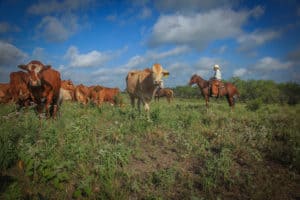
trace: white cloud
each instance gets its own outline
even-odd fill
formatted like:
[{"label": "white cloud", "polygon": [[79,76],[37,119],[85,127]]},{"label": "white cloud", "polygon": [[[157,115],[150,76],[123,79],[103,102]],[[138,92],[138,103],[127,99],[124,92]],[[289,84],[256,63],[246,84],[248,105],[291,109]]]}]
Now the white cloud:
[{"label": "white cloud", "polygon": [[171,58],[175,56],[181,55],[189,51],[190,49],[186,46],[178,46],[174,48],[166,51],[161,52],[151,51],[146,52],[144,56],[137,55],[130,58],[128,62],[123,67],[127,68],[125,69],[140,68],[145,68],[150,66],[147,66],[153,64],[153,62],[159,62],[164,59],[169,58]]},{"label": "white cloud", "polygon": [[257,62],[254,67],[254,70],[257,70],[265,72],[277,70],[282,70],[287,69],[291,67],[292,67],[293,63],[288,61],[289,62],[282,62],[275,58],[269,57],[264,57]]},{"label": "white cloud", "polygon": [[19,64],[25,60],[28,56],[27,54],[13,45],[12,44],[0,41],[0,66],[3,67],[11,66]]},{"label": "white cloud", "polygon": [[144,65],[145,62],[146,64],[146,59],[144,57],[137,55],[132,57],[131,57],[127,63],[127,64],[124,65],[124,68],[128,68],[129,69],[142,65]]},{"label": "white cloud", "polygon": [[41,1],[36,4],[33,5],[28,8],[27,12],[31,14],[40,15],[48,15],[52,13],[55,13],[60,12],[64,13],[67,11],[73,11],[88,7],[93,5],[94,0],[67,0],[59,1],[55,0],[51,0],[49,1]]},{"label": "white cloud", "polygon": [[266,30],[268,31],[259,31],[257,30],[251,33],[245,34],[244,34],[238,37],[237,41],[240,45],[239,50],[242,51],[248,51],[256,47],[265,43],[278,37],[282,34],[281,33],[280,31]]},{"label": "white cloud", "polygon": [[34,60],[44,60],[46,56],[45,57],[45,53],[44,48],[38,47],[37,47],[33,50],[32,54],[32,58],[33,56]]},{"label": "white cloud", "polygon": [[140,19],[146,19],[150,17],[151,17],[152,13],[151,9],[150,9],[146,7],[144,7],[144,9],[143,7],[139,16]]},{"label": "white cloud", "polygon": [[253,14],[251,10],[249,11],[235,11],[228,9],[216,9],[208,12],[188,15],[179,14],[169,15],[162,15],[158,20],[153,27],[152,35],[149,41],[149,45],[156,46],[166,44],[173,44],[188,45],[199,49],[203,49],[208,43],[218,39],[223,39],[236,37],[242,33],[242,25],[244,25],[248,18]]},{"label": "white cloud", "polygon": [[187,52],[190,50],[187,46],[178,46],[170,50],[163,52],[157,52],[151,51],[147,52],[146,57],[150,60],[159,60],[169,57],[171,57],[186,53]]},{"label": "white cloud", "polygon": [[247,74],[248,72],[249,71],[245,68],[240,68],[235,70],[234,69],[233,76],[236,77],[241,77]]},{"label": "white cloud", "polygon": [[195,72],[193,73],[196,73],[203,77],[209,78],[211,77],[208,77],[213,75],[213,67],[216,63],[217,64],[220,66],[221,71],[223,70],[227,63],[219,58],[207,57],[203,57],[199,59],[194,66]]},{"label": "white cloud", "polygon": [[94,50],[88,53],[84,54],[80,54],[77,48],[78,47],[71,46],[68,50],[65,56],[65,58],[69,60],[70,61],[69,66],[72,67],[82,68],[87,67],[96,67],[103,66],[110,58],[111,60],[111,56],[105,53],[104,53]]},{"label": "white cloud", "polygon": [[260,6],[256,6],[255,8],[251,10],[251,13],[254,18],[258,18],[264,14],[264,8]]},{"label": "white cloud", "polygon": [[165,11],[183,12],[188,13],[192,11],[196,11],[207,10],[213,9],[221,7],[230,7],[235,5],[240,1],[236,0],[183,0],[165,0],[163,1],[159,0],[155,0],[154,3],[155,6],[158,10]]},{"label": "white cloud", "polygon": [[47,41],[54,42],[62,42],[66,40],[73,34],[77,31],[79,26],[77,22],[77,18],[73,15],[67,15],[65,16],[64,16],[60,19],[55,17],[49,16],[44,17],[40,23],[38,24],[37,29],[38,35],[42,35]]},{"label": "white cloud", "polygon": [[12,25],[6,22],[0,22],[0,33],[15,32],[19,32],[20,30],[20,28],[14,25]]}]

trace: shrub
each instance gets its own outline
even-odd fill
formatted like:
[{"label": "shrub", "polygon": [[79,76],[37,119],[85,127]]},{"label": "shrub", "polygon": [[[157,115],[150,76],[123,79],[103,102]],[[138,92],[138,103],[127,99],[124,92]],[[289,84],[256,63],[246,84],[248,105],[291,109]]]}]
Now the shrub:
[{"label": "shrub", "polygon": [[251,111],[255,111],[259,109],[261,107],[262,103],[263,102],[259,99],[253,99],[255,100],[251,100],[246,103],[246,109]]},{"label": "shrub", "polygon": [[6,169],[9,167],[16,161],[17,157],[16,143],[18,138],[17,135],[12,134],[8,132],[5,132],[0,134],[0,170]]}]

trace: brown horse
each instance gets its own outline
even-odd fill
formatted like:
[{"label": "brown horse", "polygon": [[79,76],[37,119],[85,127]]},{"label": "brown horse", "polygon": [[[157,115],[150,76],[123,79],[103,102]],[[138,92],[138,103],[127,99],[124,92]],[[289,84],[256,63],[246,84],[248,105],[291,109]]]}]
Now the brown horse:
[{"label": "brown horse", "polygon": [[[224,83],[224,87],[221,87],[219,90],[219,97],[226,96],[228,102],[231,109],[232,110],[234,109],[235,99],[235,98],[239,96],[239,93],[237,89],[232,83],[228,82],[229,83]],[[208,107],[209,98],[211,95],[210,82],[205,80],[198,75],[194,74],[191,78],[189,84],[190,86],[194,84],[197,84],[202,93],[202,94],[205,98],[206,104],[207,109]]]}]

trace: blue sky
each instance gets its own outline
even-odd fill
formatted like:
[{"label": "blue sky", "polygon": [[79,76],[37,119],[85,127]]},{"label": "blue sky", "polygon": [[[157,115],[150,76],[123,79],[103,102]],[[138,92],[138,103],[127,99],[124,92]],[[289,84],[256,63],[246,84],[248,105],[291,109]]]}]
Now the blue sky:
[{"label": "blue sky", "polygon": [[97,84],[109,87],[116,87],[125,88],[125,76],[129,70],[150,67],[157,62],[170,72],[170,76],[165,80],[165,87],[174,87],[180,85],[186,85],[192,75],[196,73],[207,79],[213,74],[212,68],[213,64],[219,64],[224,80],[236,76],[244,80],[253,79],[273,80],[277,82],[284,82],[291,81],[300,83],[300,2],[296,0],[249,1],[245,0],[128,0],[121,1],[107,0],[100,1],[91,0],[0,0],[0,82],[9,82],[9,72],[18,71],[17,65],[27,63],[32,60],[39,60],[46,64],[50,64],[61,73],[62,79],[70,79],[76,84],[93,85]]}]

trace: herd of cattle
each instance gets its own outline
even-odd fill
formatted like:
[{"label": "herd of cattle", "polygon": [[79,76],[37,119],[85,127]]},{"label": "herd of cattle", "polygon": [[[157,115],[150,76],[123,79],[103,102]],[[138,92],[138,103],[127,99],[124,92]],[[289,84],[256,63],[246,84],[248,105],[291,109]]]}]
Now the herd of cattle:
[{"label": "herd of cattle", "polygon": [[[19,109],[23,107],[27,107],[32,104],[36,105],[36,111],[40,114],[45,110],[46,116],[55,118],[60,105],[65,100],[77,101],[85,105],[91,103],[99,106],[106,102],[108,102],[114,105],[121,105],[122,101],[119,96],[120,92],[120,88],[110,88],[97,85],[91,86],[86,86],[82,84],[74,85],[71,80],[62,80],[59,72],[54,69],[49,65],[44,65],[41,61],[34,60],[25,65],[24,64],[17,66],[21,69],[25,70],[27,72],[21,71],[10,73],[10,79],[9,83],[0,83],[0,103],[7,103],[14,102],[18,105]],[[162,88],[162,77],[170,74],[159,64],[154,64],[151,69],[129,71],[126,80],[126,89],[131,101],[131,105],[134,107],[136,98],[138,101],[138,107],[140,111],[141,102],[144,106],[146,111],[150,110],[149,103],[154,96],[157,101],[161,97],[166,96],[169,103],[173,97],[173,90]]]}]

